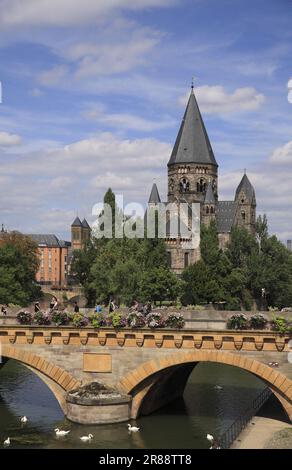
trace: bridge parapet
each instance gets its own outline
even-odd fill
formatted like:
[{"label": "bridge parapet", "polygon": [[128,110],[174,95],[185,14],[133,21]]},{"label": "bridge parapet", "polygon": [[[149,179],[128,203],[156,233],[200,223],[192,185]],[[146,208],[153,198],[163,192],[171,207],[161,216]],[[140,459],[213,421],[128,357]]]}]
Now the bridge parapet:
[{"label": "bridge parapet", "polygon": [[11,325],[2,325],[0,329],[0,343],[5,344],[31,345],[48,346],[52,345],[96,346],[152,348],[191,349],[205,349],[247,351],[269,351],[282,352],[289,351],[289,341],[292,335],[280,335],[270,330],[246,330],[242,331],[228,330],[211,330],[183,329],[179,330],[169,329],[126,329],[119,330],[112,328],[105,328],[95,329],[88,327],[80,329],[70,326],[55,327]]},{"label": "bridge parapet", "polygon": [[[242,368],[261,378],[271,389],[281,402],[291,419],[292,416],[292,365],[288,362],[289,342],[291,335],[281,335],[268,330],[250,331],[187,329],[122,329],[106,328],[94,329],[90,327],[79,329],[72,326],[55,327],[12,325],[1,325],[0,330],[0,343],[4,357],[11,358],[23,363],[34,371],[45,381],[55,394],[66,414],[65,394],[76,385],[99,381],[132,396],[131,416],[136,417],[147,395],[149,406],[143,409],[149,411],[163,404],[166,399],[170,399],[182,393],[189,374],[197,362],[216,362]],[[277,368],[270,367],[270,362],[277,362]],[[159,403],[154,397],[160,396]]]}]

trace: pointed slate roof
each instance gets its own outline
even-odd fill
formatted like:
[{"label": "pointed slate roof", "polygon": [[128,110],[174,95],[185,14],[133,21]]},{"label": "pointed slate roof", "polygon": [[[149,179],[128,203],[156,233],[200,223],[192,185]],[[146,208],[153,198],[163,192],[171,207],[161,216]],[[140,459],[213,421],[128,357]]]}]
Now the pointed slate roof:
[{"label": "pointed slate roof", "polygon": [[217,231],[220,233],[229,233],[231,230],[235,222],[236,211],[237,207],[237,203],[234,201],[219,201],[217,207],[217,217],[216,221],[217,223]]},{"label": "pointed slate roof", "polygon": [[152,188],[149,199],[148,203],[151,204],[157,204],[161,202],[161,201],[158,190],[156,183],[154,183],[152,187]]},{"label": "pointed slate roof", "polygon": [[213,152],[209,139],[200,111],[192,88],[188,103],[186,109],[176,140],[168,165],[179,163],[187,163],[210,164],[218,166],[215,158]]},{"label": "pointed slate roof", "polygon": [[82,223],[78,216],[77,216],[74,221],[71,225],[71,227],[82,227]]},{"label": "pointed slate roof", "polygon": [[207,204],[215,204],[215,199],[213,190],[211,181],[209,181],[206,192],[204,203]]},{"label": "pointed slate roof", "polygon": [[86,219],[84,218],[82,222],[82,224],[83,228],[90,229],[90,227]]},{"label": "pointed slate roof", "polygon": [[235,199],[237,199],[238,198],[241,191],[243,191],[245,194],[248,200],[253,201],[251,200],[255,199],[255,191],[249,179],[245,173],[242,178],[236,190]]}]

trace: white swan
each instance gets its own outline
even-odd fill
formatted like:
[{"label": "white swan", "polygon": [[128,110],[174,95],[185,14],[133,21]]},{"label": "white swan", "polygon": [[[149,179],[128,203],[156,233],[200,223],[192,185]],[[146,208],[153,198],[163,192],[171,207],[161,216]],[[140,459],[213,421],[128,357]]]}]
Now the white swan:
[{"label": "white swan", "polygon": [[128,426],[129,433],[130,432],[137,432],[141,429],[139,427],[131,426],[131,424],[126,425]]},{"label": "white swan", "polygon": [[214,437],[212,435],[208,434],[207,435],[206,437],[209,442],[214,443]]},{"label": "white swan", "polygon": [[25,423],[24,424],[28,422],[28,418],[25,416],[24,416],[20,418],[21,423]]},{"label": "white swan", "polygon": [[223,388],[223,387],[219,385],[215,385],[214,388],[214,389],[218,390],[222,390]]},{"label": "white swan", "polygon": [[61,437],[65,436],[70,433],[70,429],[69,431],[60,430],[57,428],[54,430],[56,434],[56,436]]},{"label": "white swan", "polygon": [[10,446],[10,437],[8,437],[4,442],[4,446]]},{"label": "white swan", "polygon": [[89,436],[84,436],[80,437],[80,440],[84,442],[88,442],[91,441],[92,437],[93,439],[93,435],[91,434],[87,435]]}]

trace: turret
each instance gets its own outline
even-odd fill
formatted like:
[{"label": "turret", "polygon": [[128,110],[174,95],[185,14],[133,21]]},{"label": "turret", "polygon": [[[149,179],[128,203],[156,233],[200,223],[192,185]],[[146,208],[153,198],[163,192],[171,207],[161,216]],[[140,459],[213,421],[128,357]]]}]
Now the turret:
[{"label": "turret", "polygon": [[255,233],[256,213],[256,202],[255,191],[249,179],[245,172],[237,188],[235,196],[235,201],[237,205],[236,216],[236,225],[240,226],[245,228],[252,233]]}]

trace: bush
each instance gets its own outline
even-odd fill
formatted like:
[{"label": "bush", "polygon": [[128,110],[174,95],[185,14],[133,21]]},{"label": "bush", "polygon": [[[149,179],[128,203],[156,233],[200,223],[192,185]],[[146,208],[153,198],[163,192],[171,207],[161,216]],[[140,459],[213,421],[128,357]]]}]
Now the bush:
[{"label": "bush", "polygon": [[112,326],[115,328],[122,328],[127,326],[127,321],[125,317],[120,313],[119,312],[115,312],[111,314],[110,314],[108,318],[111,323],[111,327]]},{"label": "bush", "polygon": [[66,312],[60,311],[54,311],[51,316],[52,322],[55,323],[56,326],[66,325],[70,322],[70,318],[68,314]]},{"label": "bush", "polygon": [[264,316],[264,315],[258,313],[251,316],[249,324],[252,329],[263,329],[267,325],[268,321]]},{"label": "bush", "polygon": [[185,325],[185,321],[183,315],[179,313],[170,313],[167,318],[166,321],[166,326],[170,328],[183,328]]},{"label": "bush", "polygon": [[45,312],[40,311],[36,313],[35,312],[34,319],[34,323],[38,324],[39,325],[50,325],[51,323],[51,318],[49,314]]},{"label": "bush", "polygon": [[86,327],[89,323],[89,319],[85,316],[80,313],[76,313],[72,315],[71,319],[74,326],[78,328]]},{"label": "bush", "polygon": [[31,313],[26,311],[22,311],[17,314],[17,320],[20,324],[24,325],[28,325],[32,324],[33,320],[33,317]]},{"label": "bush", "polygon": [[146,320],[143,314],[138,312],[132,312],[128,314],[126,318],[127,325],[132,328],[141,328],[145,326],[146,324]]},{"label": "bush", "polygon": [[105,315],[101,313],[94,313],[89,319],[91,324],[93,328],[98,328],[103,327],[107,325],[107,319]]},{"label": "bush", "polygon": [[157,312],[150,312],[146,317],[146,325],[151,328],[163,328],[166,326],[166,322],[164,317],[163,317],[161,313]]},{"label": "bush", "polygon": [[237,311],[241,309],[241,302],[239,298],[235,297],[231,297],[227,298],[226,304],[225,306],[226,310]]},{"label": "bush", "polygon": [[285,334],[288,330],[288,324],[287,320],[283,317],[274,317],[271,321],[271,328],[272,330],[280,333],[281,334]]},{"label": "bush", "polygon": [[248,321],[245,315],[241,313],[239,314],[232,315],[228,320],[227,323],[227,328],[232,329],[247,329],[248,327]]}]

